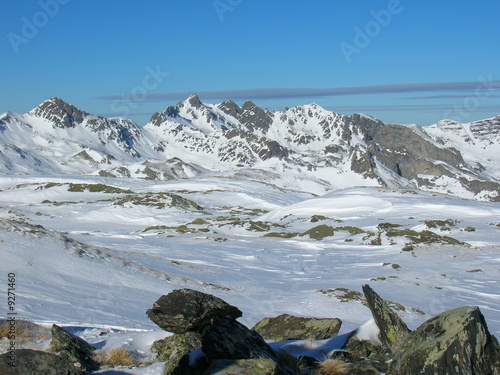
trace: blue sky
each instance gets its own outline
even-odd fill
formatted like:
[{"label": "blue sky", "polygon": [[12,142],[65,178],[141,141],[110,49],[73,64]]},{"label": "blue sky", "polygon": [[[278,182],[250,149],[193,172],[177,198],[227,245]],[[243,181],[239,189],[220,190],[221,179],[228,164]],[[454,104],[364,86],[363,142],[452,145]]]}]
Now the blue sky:
[{"label": "blue sky", "polygon": [[314,102],[328,109],[347,114],[362,112],[392,123],[413,123],[429,125],[445,117],[467,122],[500,115],[500,3],[496,0],[469,1],[391,0],[352,1],[344,0],[176,0],[28,0],[24,1],[3,1],[0,6],[3,16],[0,25],[0,72],[1,76],[0,113],[11,111],[24,113],[50,97],[57,96],[89,112],[101,115],[127,117],[144,125],[153,113],[184,99],[191,93],[199,93],[202,100],[212,104],[231,98],[241,105],[247,98],[264,108],[276,109]]}]

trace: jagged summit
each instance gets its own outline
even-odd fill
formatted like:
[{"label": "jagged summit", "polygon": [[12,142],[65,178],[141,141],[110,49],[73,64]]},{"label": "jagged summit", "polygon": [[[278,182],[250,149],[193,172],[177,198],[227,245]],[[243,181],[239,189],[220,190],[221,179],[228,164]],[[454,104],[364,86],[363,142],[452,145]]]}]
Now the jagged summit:
[{"label": "jagged summit", "polygon": [[28,113],[30,115],[43,118],[53,123],[56,127],[65,128],[70,128],[75,127],[76,124],[82,122],[85,116],[91,115],[90,114],[81,110],[57,97],[53,97],[50,99],[45,101]]},{"label": "jagged summit", "polygon": [[198,108],[202,107],[203,104],[202,103],[199,97],[195,94],[191,94],[186,101],[188,103],[193,107]]}]

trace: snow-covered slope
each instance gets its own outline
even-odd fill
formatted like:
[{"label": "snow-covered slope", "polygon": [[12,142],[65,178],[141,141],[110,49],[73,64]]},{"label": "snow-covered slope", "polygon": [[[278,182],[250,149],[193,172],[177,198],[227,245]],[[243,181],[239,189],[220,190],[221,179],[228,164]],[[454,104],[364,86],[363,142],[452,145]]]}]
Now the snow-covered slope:
[{"label": "snow-covered slope", "polygon": [[[363,187],[335,191],[320,197],[307,193],[281,189],[266,183],[213,176],[164,182],[92,176],[53,177],[14,176],[0,178],[0,273],[16,273],[16,309],[19,317],[47,325],[56,322],[104,348],[126,347],[145,360],[150,359],[149,344],[166,335],[147,318],[145,312],[159,296],[175,289],[188,287],[216,295],[243,310],[242,322],[250,327],[263,317],[286,313],[314,317],[337,317],[343,320],[342,332],[348,332],[370,319],[370,311],[362,304],[361,285],[368,283],[385,298],[398,304],[398,311],[413,328],[429,317],[448,309],[465,305],[479,305],[493,334],[500,334],[498,278],[500,266],[498,258],[500,203],[466,200],[432,193]],[[132,374],[162,374],[161,363],[126,371]]]},{"label": "snow-covered slope", "polygon": [[438,142],[448,147],[459,149],[465,161],[471,165],[475,165],[480,170],[489,175],[496,180],[500,179],[500,116],[492,118],[470,123],[460,123],[449,120],[445,120],[426,128],[424,130]]},{"label": "snow-covered slope", "polygon": [[110,177],[136,177],[157,180],[188,178],[216,172],[242,179],[252,179],[269,182],[281,187],[321,194],[337,189],[359,186],[385,186],[403,188],[415,188],[479,200],[499,200],[499,165],[497,156],[500,145],[498,118],[465,125],[446,122],[428,128],[387,124],[366,115],[345,116],[322,108],[315,103],[277,111],[264,110],[249,101],[240,106],[230,100],[215,105],[202,103],[196,95],[153,115],[143,128],[127,119],[109,119],[89,114],[57,98],[52,98],[25,115],[6,113],[0,116],[0,171],[7,174],[91,174]]},{"label": "snow-covered slope", "polygon": [[[104,174],[113,172],[126,177],[155,177],[167,179],[172,177],[167,173],[171,170],[178,170],[179,177],[186,177],[183,168],[190,172],[189,177],[198,173],[197,168],[184,165],[176,166],[177,161],[168,161],[151,147],[154,142],[142,128],[130,120],[115,118],[109,119],[84,112],[58,98],[52,98],[24,115],[7,112],[0,116],[0,172],[11,174],[92,174],[99,173]],[[150,164],[143,164],[148,159]],[[150,165],[156,166],[153,171]]]}]

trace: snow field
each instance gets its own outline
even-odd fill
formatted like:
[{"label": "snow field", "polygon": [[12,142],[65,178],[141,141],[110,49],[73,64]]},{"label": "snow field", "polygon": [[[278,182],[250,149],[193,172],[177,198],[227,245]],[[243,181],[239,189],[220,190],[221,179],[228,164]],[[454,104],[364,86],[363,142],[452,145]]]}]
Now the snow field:
[{"label": "snow field", "polygon": [[[54,323],[73,328],[91,341],[107,348],[122,346],[148,357],[147,345],[154,339],[166,335],[147,318],[145,312],[159,296],[178,288],[193,288],[218,296],[243,310],[242,323],[252,327],[261,318],[285,313],[314,317],[339,317],[343,322],[342,333],[347,333],[368,321],[371,316],[358,294],[367,282],[383,297],[402,306],[400,313],[411,328],[444,310],[465,305],[479,305],[493,334],[500,335],[500,320],[498,282],[500,274],[499,236],[500,204],[465,200],[437,194],[376,188],[351,188],[316,197],[311,194],[281,189],[262,183],[213,176],[161,183],[93,177],[5,177],[0,180],[0,245],[2,274],[17,272],[19,285],[18,311],[23,318],[45,324]],[[413,251],[401,251],[410,240],[402,234],[391,238],[387,224],[400,225],[394,229],[420,232],[427,231],[466,243],[452,245],[439,243],[415,244]],[[160,193],[175,194],[199,205],[202,209],[171,204],[171,199],[162,197]],[[321,225],[333,228],[334,233],[319,240],[303,233]],[[88,186],[97,184],[133,192],[93,192]],[[159,364],[126,373],[160,373]],[[271,232],[294,234],[288,238],[265,236]],[[81,187],[84,191],[68,191],[71,183]],[[131,194],[126,204],[115,204]],[[107,331],[102,338],[95,332]],[[370,243],[380,235],[380,242]]]}]

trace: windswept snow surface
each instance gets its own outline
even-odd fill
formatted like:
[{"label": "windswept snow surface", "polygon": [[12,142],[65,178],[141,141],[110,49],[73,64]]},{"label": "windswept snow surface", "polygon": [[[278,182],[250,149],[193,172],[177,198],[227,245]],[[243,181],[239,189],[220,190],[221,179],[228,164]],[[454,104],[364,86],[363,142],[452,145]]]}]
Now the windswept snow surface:
[{"label": "windswept snow surface", "polygon": [[[465,305],[479,305],[493,334],[500,335],[500,296],[498,285],[500,273],[499,233],[500,229],[500,204],[465,200],[437,194],[376,188],[351,188],[316,197],[312,194],[282,189],[264,183],[213,176],[161,183],[141,180],[91,177],[12,177],[0,179],[0,269],[2,274],[16,273],[16,310],[21,318],[45,324],[55,323],[76,329],[90,341],[105,346],[129,346],[145,358],[149,355],[146,348],[152,340],[166,335],[146,317],[145,312],[159,296],[178,288],[192,288],[219,296],[244,311],[241,323],[252,326],[261,318],[285,313],[313,317],[339,317],[343,322],[342,333],[350,332],[371,319],[371,314],[356,296],[343,303],[342,290],[360,292],[363,284],[370,284],[382,297],[405,306],[399,312],[412,328],[444,310]],[[435,232],[438,241],[415,243],[405,233]],[[160,364],[125,372],[132,374],[161,373]],[[332,232],[320,238],[312,234],[331,226]],[[108,333],[102,338],[95,334],[97,329]],[[389,232],[387,228],[394,228],[402,232]],[[369,324],[366,334],[374,334]]]}]

